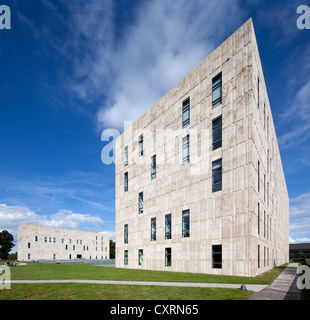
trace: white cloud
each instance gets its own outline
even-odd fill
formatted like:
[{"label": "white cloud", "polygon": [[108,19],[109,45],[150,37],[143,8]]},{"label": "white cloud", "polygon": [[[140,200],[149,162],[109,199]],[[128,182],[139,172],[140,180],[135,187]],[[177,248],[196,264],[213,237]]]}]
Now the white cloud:
[{"label": "white cloud", "polygon": [[92,226],[97,228],[105,223],[100,217],[88,214],[84,214],[76,213],[72,211],[68,210],[59,210],[57,213],[49,215],[43,215],[39,214],[32,210],[26,207],[20,206],[9,206],[5,204],[0,204],[0,222],[1,230],[6,229],[11,232],[15,234],[18,227],[22,224],[33,224],[46,226],[53,227],[74,229],[78,229],[83,228],[86,226]]},{"label": "white cloud", "polygon": [[294,239],[291,237],[289,237],[289,242],[290,244],[305,243],[310,243],[310,238],[298,238]]},{"label": "white cloud", "polygon": [[303,194],[291,199],[290,200],[290,215],[291,217],[302,216],[308,216],[310,221],[310,192]]}]

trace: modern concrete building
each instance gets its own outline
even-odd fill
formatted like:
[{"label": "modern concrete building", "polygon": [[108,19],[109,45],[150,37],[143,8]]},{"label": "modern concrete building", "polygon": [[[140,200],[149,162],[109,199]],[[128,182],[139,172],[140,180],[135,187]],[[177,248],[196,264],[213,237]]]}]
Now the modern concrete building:
[{"label": "modern concrete building", "polygon": [[59,260],[82,259],[109,259],[109,235],[104,233],[97,233],[66,229],[27,224],[21,224],[18,229],[18,260],[26,261],[31,260]]},{"label": "modern concrete building", "polygon": [[289,260],[289,200],[269,101],[252,21],[251,18],[131,126],[116,140],[115,151],[116,173],[116,266],[120,267],[244,276],[255,276]]}]

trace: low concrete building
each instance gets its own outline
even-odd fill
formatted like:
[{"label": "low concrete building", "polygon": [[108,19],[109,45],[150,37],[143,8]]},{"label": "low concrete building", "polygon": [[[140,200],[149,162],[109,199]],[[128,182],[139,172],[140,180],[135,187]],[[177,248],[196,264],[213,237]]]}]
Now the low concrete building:
[{"label": "low concrete building", "polygon": [[244,276],[255,276],[289,260],[289,199],[279,149],[253,25],[251,18],[173,88],[121,135],[117,138],[115,146],[116,196],[116,267]]},{"label": "low concrete building", "polygon": [[22,261],[37,260],[59,260],[82,259],[109,259],[109,235],[104,233],[97,233],[67,229],[27,224],[21,224],[18,229],[18,260]]}]

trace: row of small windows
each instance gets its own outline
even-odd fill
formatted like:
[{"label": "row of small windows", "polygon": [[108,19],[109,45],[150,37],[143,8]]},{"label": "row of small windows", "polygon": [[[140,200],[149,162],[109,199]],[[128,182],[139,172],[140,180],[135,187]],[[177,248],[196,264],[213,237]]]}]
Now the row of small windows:
[{"label": "row of small windows", "polygon": [[[212,268],[222,269],[222,245],[212,245]],[[165,266],[170,267],[172,264],[172,249],[170,248],[165,248],[164,257],[165,255]],[[138,264],[139,266],[143,266],[143,249],[139,249],[138,252]],[[128,263],[129,259],[128,250],[124,250],[124,265],[128,265]]]},{"label": "row of small windows", "polygon": [[[56,243],[56,237],[46,237],[45,235],[44,240],[44,242],[51,242]],[[76,244],[82,244],[82,240],[81,239],[77,239],[76,242]],[[38,236],[35,236],[35,242],[39,241],[38,240]],[[63,237],[61,240],[61,243],[64,243],[65,241],[65,240]],[[72,239],[69,239],[69,243],[71,244],[72,243]],[[92,243],[97,245],[97,241],[92,241],[94,242]],[[98,236],[96,236],[96,240],[98,240]],[[101,241],[103,241],[103,237],[101,237]]]},{"label": "row of small windows", "polygon": [[[29,252],[27,255],[28,260],[32,259],[31,258],[31,254]],[[81,259],[82,257],[79,253],[77,256],[77,259]],[[55,261],[56,257],[56,254],[53,254],[53,258]],[[107,259],[107,256],[105,256],[105,258],[102,256],[101,255],[101,259]],[[72,257],[70,253],[68,257],[70,259],[72,259]],[[98,259],[97,255],[95,258],[96,259]],[[88,258],[91,259],[91,256]]]},{"label": "row of small windows", "polygon": [[[89,247],[84,245],[83,248],[84,252],[86,250],[90,250],[87,248]],[[31,244],[29,241],[27,246],[30,250],[31,247]],[[75,250],[75,245],[72,245],[72,250]],[[103,251],[103,242],[102,241],[101,246],[102,244],[101,251]],[[66,243],[65,248],[67,250],[68,250],[68,246]],[[96,245],[96,251],[98,251],[98,247]],[[105,251],[107,251],[107,247],[105,247]],[[79,243],[82,244],[82,242]]]},{"label": "row of small windows", "polygon": [[[182,213],[182,237],[185,238],[190,237],[190,210],[183,210]],[[165,215],[165,239],[167,240],[171,239],[172,222],[171,215],[172,214],[169,214]],[[150,233],[150,237],[151,241],[156,241],[156,218],[151,218]],[[129,231],[128,224],[124,224],[124,244],[128,244],[129,238]]]}]

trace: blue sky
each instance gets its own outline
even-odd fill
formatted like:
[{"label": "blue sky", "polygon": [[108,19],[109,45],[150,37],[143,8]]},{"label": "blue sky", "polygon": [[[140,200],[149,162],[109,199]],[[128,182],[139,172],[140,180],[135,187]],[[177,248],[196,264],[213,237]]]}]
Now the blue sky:
[{"label": "blue sky", "polygon": [[100,140],[103,129],[115,128],[121,131],[124,120],[135,120],[148,109],[250,17],[253,19],[285,173],[290,200],[290,242],[310,242],[310,59],[310,30],[297,28],[297,7],[302,4],[310,6],[310,1],[216,0],[166,0],[117,0],[62,1],[54,0],[2,0],[1,4],[10,6],[11,12],[11,30],[0,30],[0,112],[0,229],[8,229],[16,238],[18,226],[22,223],[30,223],[99,232],[108,232],[114,240],[114,165],[104,165],[101,160],[101,151],[106,143]]}]

